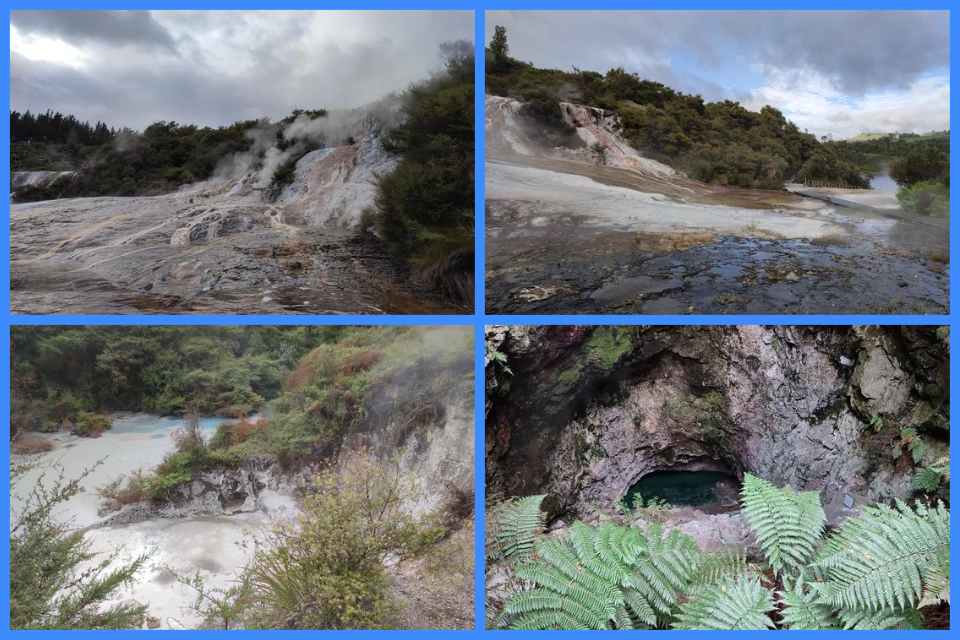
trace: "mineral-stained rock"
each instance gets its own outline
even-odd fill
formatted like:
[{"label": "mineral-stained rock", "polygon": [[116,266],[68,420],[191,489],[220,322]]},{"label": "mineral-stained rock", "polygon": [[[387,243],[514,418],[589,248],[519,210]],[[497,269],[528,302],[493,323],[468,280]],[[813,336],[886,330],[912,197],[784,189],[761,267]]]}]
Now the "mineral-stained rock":
[{"label": "mineral-stained rock", "polygon": [[103,508],[101,514],[112,512],[108,517],[98,522],[96,526],[105,526],[134,523],[157,517],[169,518],[226,515],[256,511],[259,507],[257,495],[264,485],[257,472],[247,468],[239,469],[224,469],[205,472],[174,489],[167,501],[140,501],[118,508]]}]

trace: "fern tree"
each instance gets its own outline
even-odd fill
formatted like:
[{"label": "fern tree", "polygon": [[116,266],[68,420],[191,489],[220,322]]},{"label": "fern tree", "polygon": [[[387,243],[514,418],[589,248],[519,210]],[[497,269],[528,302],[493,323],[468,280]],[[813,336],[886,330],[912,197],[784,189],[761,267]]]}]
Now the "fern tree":
[{"label": "fern tree", "polygon": [[[949,512],[942,503],[870,507],[825,538],[825,516],[817,492],[795,492],[747,474],[742,489],[742,508],[764,554],[765,566],[749,565],[741,551],[702,555],[691,538],[675,530],[665,534],[659,524],[650,524],[645,532],[609,521],[596,528],[577,521],[564,536],[537,543],[515,570],[526,586],[505,603],[503,625],[519,629],[622,629],[672,626],[678,629],[908,629],[921,627],[920,607],[949,601]],[[527,537],[506,548],[530,549]]]},{"label": "fern tree", "polygon": [[533,560],[517,567],[517,574],[529,582],[533,587],[509,599],[504,611],[512,617],[510,627],[516,629],[628,629],[653,627],[672,615],[679,599],[691,582],[700,558],[700,553],[691,537],[675,531],[665,535],[659,525],[651,524],[645,533],[637,528],[628,528],[611,521],[595,528],[580,522],[575,523],[565,536],[538,543]]},{"label": "fern tree", "polygon": [[766,481],[747,473],[743,482],[742,495],[743,512],[761,547],[771,567],[777,572],[785,570],[794,571],[806,565],[813,556],[823,533],[826,517],[819,500],[819,492],[795,492],[789,488],[780,489]]}]

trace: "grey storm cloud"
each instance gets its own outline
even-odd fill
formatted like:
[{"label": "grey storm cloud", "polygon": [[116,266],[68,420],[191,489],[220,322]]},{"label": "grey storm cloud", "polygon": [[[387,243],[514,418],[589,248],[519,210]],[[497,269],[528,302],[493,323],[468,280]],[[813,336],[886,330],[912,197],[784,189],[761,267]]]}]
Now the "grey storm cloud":
[{"label": "grey storm cloud", "polygon": [[[159,120],[217,126],[247,119],[284,117],[294,108],[350,108],[365,105],[441,69],[440,42],[474,39],[473,11],[183,11],[121,12],[11,11],[11,26],[23,39],[57,39],[74,48],[69,59],[48,58],[11,44],[10,72],[11,109],[39,111],[54,109],[88,120],[101,120],[113,126],[142,127]],[[103,14],[78,17],[72,13]]]},{"label": "grey storm cloud", "polygon": [[[886,11],[486,11],[485,31],[488,42],[496,23],[507,27],[512,54],[520,59],[532,61],[541,66],[569,69],[573,65],[602,72],[618,64],[663,81],[670,80],[669,56],[681,54],[695,58],[702,67],[717,68],[743,57],[784,70],[814,71],[833,81],[841,90],[855,96],[875,89],[906,86],[931,69],[941,69],[949,67],[949,11]],[[674,86],[690,91],[700,85],[707,96],[719,87],[711,86],[709,79],[676,77]]]},{"label": "grey storm cloud", "polygon": [[39,10],[10,10],[10,23],[25,33],[53,35],[61,38],[70,43],[81,43],[95,41],[118,44],[156,45],[168,48],[174,48],[174,38],[166,29],[155,21],[149,11],[119,10],[67,10],[61,11]]}]

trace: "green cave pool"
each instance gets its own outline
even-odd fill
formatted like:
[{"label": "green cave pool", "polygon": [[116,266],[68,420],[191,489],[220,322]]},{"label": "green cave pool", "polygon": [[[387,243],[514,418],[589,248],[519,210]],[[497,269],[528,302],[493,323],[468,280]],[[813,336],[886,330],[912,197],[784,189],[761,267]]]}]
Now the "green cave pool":
[{"label": "green cave pool", "polygon": [[655,497],[674,506],[703,506],[734,503],[738,500],[739,481],[729,474],[715,471],[658,471],[646,475],[630,488],[624,500],[625,506],[632,506],[634,498],[637,494],[641,494],[646,502]]}]

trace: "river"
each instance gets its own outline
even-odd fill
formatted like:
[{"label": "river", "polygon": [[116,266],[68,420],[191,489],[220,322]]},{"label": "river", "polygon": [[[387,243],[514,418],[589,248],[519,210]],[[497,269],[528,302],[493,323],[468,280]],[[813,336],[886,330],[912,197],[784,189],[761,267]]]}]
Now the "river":
[{"label": "river", "polygon": [[[235,515],[170,519],[159,518],[131,524],[90,528],[85,535],[94,551],[107,553],[121,549],[118,561],[128,562],[142,553],[150,553],[150,559],[138,574],[136,584],[119,592],[115,602],[134,599],[149,605],[149,615],[159,618],[162,629],[194,628],[203,621],[189,608],[197,595],[193,590],[178,583],[173,572],[187,578],[199,571],[206,588],[229,587],[251,557],[252,549],[242,544],[250,534],[265,525],[272,515],[293,514],[297,507],[289,495],[265,489],[258,496],[260,511]],[[172,435],[176,429],[186,427],[186,419],[145,414],[112,414],[113,427],[98,438],[82,438],[64,433],[42,436],[56,444],[52,451],[34,456],[14,456],[18,462],[29,460],[45,464],[60,464],[67,478],[73,478],[103,460],[83,482],[84,490],[55,513],[56,517],[81,528],[95,525],[100,519],[96,512],[100,501],[94,490],[111,480],[141,468],[148,470],[156,466],[173,447]],[[11,488],[11,519],[43,472],[36,469],[24,477]],[[209,437],[224,418],[205,418],[200,421],[201,428]]]}]

